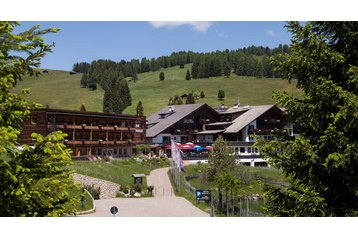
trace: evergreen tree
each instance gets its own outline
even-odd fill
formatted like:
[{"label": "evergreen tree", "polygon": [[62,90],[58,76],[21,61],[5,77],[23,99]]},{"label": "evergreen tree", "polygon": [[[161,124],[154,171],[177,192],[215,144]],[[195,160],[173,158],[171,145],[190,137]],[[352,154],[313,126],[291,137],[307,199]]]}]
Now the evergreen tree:
[{"label": "evergreen tree", "polygon": [[82,104],[80,108],[80,111],[86,112],[86,109],[84,105]]},{"label": "evergreen tree", "polygon": [[186,104],[195,104],[195,99],[193,93],[190,93],[187,95]]},{"label": "evergreen tree", "polygon": [[204,91],[201,91],[200,94],[200,98],[205,98],[205,96]]},{"label": "evergreen tree", "polygon": [[358,22],[308,22],[303,26],[296,22],[290,22],[287,27],[292,34],[291,54],[281,54],[275,61],[275,65],[285,78],[290,81],[294,78],[297,79],[297,87],[303,91],[302,98],[295,98],[285,93],[278,93],[274,95],[279,105],[287,109],[287,113],[299,135],[292,137],[284,133],[276,133],[277,141],[260,141],[260,151],[267,157],[271,158],[270,163],[282,170],[290,182],[290,187],[284,189],[277,187],[268,187],[267,194],[269,199],[267,206],[272,216],[358,216],[358,140],[358,47]]},{"label": "evergreen tree", "polygon": [[80,81],[81,87],[86,87],[87,85],[87,73],[83,73],[83,74]]},{"label": "evergreen tree", "polygon": [[191,80],[191,76],[189,70],[187,70],[185,79],[187,80]]},{"label": "evergreen tree", "polygon": [[159,77],[160,81],[163,81],[165,78],[164,72],[160,72]]},{"label": "evergreen tree", "polygon": [[144,109],[141,101],[139,101],[136,108],[136,115],[139,116],[143,116],[144,114]]},{"label": "evergreen tree", "polygon": [[223,90],[219,90],[218,93],[218,98],[220,101],[224,100],[225,96],[225,92]]},{"label": "evergreen tree", "polygon": [[231,66],[227,59],[225,59],[223,65],[223,70],[224,74],[226,77],[230,77],[231,71]]},{"label": "evergreen tree", "polygon": [[132,81],[135,82],[138,80],[137,72],[135,67],[133,67],[132,70]]}]

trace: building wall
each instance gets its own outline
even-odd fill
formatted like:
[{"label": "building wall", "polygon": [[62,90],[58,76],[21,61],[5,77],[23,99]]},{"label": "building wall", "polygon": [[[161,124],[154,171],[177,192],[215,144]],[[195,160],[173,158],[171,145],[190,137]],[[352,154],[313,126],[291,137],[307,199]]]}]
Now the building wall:
[{"label": "building wall", "polygon": [[64,142],[73,152],[72,156],[86,156],[90,155],[101,156],[110,156],[119,157],[132,155],[134,149],[137,144],[144,143],[145,137],[145,117],[127,116],[97,113],[68,111],[60,110],[41,109],[32,112],[29,119],[23,122],[23,131],[20,137],[20,142],[30,145],[34,143],[29,136],[32,132],[36,132],[45,136],[54,131],[62,131],[68,135]]}]

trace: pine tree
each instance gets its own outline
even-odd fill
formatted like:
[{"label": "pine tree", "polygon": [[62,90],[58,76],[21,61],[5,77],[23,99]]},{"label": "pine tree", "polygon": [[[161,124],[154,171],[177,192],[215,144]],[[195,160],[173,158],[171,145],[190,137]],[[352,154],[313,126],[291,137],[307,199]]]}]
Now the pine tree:
[{"label": "pine tree", "polygon": [[286,108],[287,114],[299,134],[293,137],[283,133],[275,133],[278,140],[269,142],[261,141],[259,144],[261,153],[270,158],[270,163],[284,172],[290,182],[289,188],[270,187],[267,191],[268,202],[267,206],[272,216],[358,216],[358,140],[358,47],[358,22],[307,22],[303,27],[297,22],[290,22],[287,27],[292,34],[291,53],[279,55],[275,61],[276,68],[281,72],[283,77],[290,81],[294,78],[297,79],[297,87],[303,91],[302,98],[295,98],[285,93],[278,93],[274,95],[279,105]]},{"label": "pine tree", "polygon": [[81,87],[85,87],[83,88],[87,87],[87,77],[88,79],[87,73],[83,73],[81,78],[80,83]]},{"label": "pine tree", "polygon": [[231,71],[231,66],[227,59],[225,59],[223,65],[223,70],[224,74],[227,78],[230,77]]},{"label": "pine tree", "polygon": [[86,112],[86,109],[84,105],[82,104],[80,108],[80,111]]},{"label": "pine tree", "polygon": [[139,116],[143,116],[144,114],[144,109],[141,101],[139,101],[136,108],[136,115]]},{"label": "pine tree", "polygon": [[191,80],[191,76],[189,70],[187,70],[185,79],[187,80]]},{"label": "pine tree", "polygon": [[200,98],[205,98],[205,96],[204,91],[201,91],[200,96]]}]

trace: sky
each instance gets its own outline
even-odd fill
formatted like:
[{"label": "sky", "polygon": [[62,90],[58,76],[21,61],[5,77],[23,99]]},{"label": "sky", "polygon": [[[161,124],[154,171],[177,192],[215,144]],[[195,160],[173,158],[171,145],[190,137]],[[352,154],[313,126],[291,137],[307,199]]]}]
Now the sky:
[{"label": "sky", "polygon": [[109,59],[118,62],[123,59],[126,60],[156,57],[169,55],[173,52],[181,51],[208,52],[227,49],[232,50],[253,45],[260,46],[276,47],[280,44],[290,44],[290,33],[284,28],[285,22],[280,21],[178,21],[59,21],[23,21],[17,31],[25,30],[37,24],[44,28],[54,27],[61,29],[58,33],[46,35],[45,40],[48,43],[56,43],[52,53],[43,58],[41,68],[65,70],[71,70],[74,63],[79,62],[90,62],[100,59]]}]

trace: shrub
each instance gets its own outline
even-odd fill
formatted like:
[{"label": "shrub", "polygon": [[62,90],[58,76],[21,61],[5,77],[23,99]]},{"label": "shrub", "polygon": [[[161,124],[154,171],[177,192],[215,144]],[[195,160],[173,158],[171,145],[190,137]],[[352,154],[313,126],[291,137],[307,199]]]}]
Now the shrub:
[{"label": "shrub", "polygon": [[150,185],[152,186],[148,186],[147,188],[148,192],[150,195],[151,197],[153,195],[152,192],[153,194],[154,186]]},{"label": "shrub", "polygon": [[132,190],[134,190],[136,192],[141,193],[142,189],[142,185],[140,184],[135,184],[132,186]]},{"label": "shrub", "polygon": [[92,185],[83,185],[83,188],[87,190],[92,196],[94,199],[99,200],[100,198],[100,189],[101,191],[100,187]]}]

